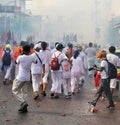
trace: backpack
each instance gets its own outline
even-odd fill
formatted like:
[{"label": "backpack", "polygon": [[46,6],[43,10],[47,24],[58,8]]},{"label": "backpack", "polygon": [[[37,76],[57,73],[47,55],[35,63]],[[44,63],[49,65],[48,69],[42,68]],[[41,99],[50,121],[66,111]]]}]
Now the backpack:
[{"label": "backpack", "polygon": [[2,60],[3,65],[8,66],[11,64],[11,57],[10,52],[12,51],[8,50],[3,51],[5,52]]},{"label": "backpack", "polygon": [[58,58],[61,53],[57,56],[56,56],[54,52],[54,59],[53,57],[50,64],[51,70],[59,70],[60,68],[60,66]]},{"label": "backpack", "polygon": [[113,65],[115,64],[113,64],[108,61],[107,60],[108,66],[108,75],[110,79],[118,78],[117,77],[117,70],[115,66]]}]

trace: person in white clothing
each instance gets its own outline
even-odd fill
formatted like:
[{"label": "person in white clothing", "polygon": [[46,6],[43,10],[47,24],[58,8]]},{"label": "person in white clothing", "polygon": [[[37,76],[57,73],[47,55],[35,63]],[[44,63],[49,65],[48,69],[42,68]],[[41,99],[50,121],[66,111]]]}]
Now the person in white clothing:
[{"label": "person in white clothing", "polygon": [[29,54],[30,52],[30,47],[29,45],[25,45],[23,48],[23,55],[18,56],[18,59],[17,57],[16,62],[19,66],[19,70],[17,75],[13,82],[12,91],[15,96],[16,96],[17,100],[19,100],[21,103],[20,107],[18,111],[23,112],[27,112],[27,105],[28,107],[27,100],[27,88],[30,82],[30,71],[32,63],[37,63],[37,62],[34,57]]},{"label": "person in white clothing", "polygon": [[[96,54],[96,50],[93,46],[93,43],[90,42],[89,45],[89,47],[85,49],[86,59],[87,63],[87,67],[88,69],[94,65],[95,65]],[[88,71],[88,74],[90,78],[93,77],[94,73],[94,71]]]},{"label": "person in white clothing", "polygon": [[[62,78],[62,69],[61,65],[60,65],[60,69],[58,70],[51,70],[52,84],[51,93],[51,97],[54,98],[59,98],[59,93],[61,93]],[[62,44],[57,44],[56,46],[56,50],[58,51],[56,51],[52,54],[51,61],[55,56],[58,57],[59,64],[62,64],[60,63],[65,59],[67,59],[67,57],[64,52],[63,54],[62,51],[64,47]]]},{"label": "person in white clothing", "polygon": [[66,99],[67,99],[71,98],[71,83],[70,85],[71,81],[71,63],[69,59],[64,59],[61,63],[62,68],[63,72],[62,74],[63,82],[63,87],[64,91],[63,91]]},{"label": "person in white clothing", "polygon": [[71,73],[71,92],[74,94],[77,88],[77,92],[78,90],[78,86],[80,75],[81,77],[84,73],[84,69],[82,60],[80,56],[79,57],[79,52],[80,51],[76,50],[75,49],[73,57],[71,57],[72,64]]},{"label": "person in white clothing", "polygon": [[43,78],[42,79],[41,90],[42,92],[40,93],[44,96],[46,96],[46,89],[48,82],[48,78],[50,70],[50,63],[51,55],[51,51],[47,49],[48,44],[47,43],[43,41],[42,43],[41,41],[41,51],[40,51],[43,56],[44,56],[45,64],[45,73]]},{"label": "person in white clothing", "polygon": [[[115,54],[116,48],[114,46],[110,46],[109,49],[109,53],[107,55],[107,60],[113,64],[114,64],[116,68],[120,66],[119,63],[119,57],[116,55]],[[112,95],[116,87],[116,79],[110,79],[110,88]]]},{"label": "person in white clothing", "polygon": [[32,81],[32,86],[34,94],[33,99],[37,99],[39,96],[40,83],[41,85],[42,83],[42,77],[44,76],[45,70],[45,66],[44,55],[43,57],[42,53],[39,52],[41,48],[41,46],[38,42],[37,44],[35,44],[34,48],[35,52],[31,55],[35,58],[35,61],[36,59],[38,63],[37,64],[33,63],[32,63],[31,67]]}]

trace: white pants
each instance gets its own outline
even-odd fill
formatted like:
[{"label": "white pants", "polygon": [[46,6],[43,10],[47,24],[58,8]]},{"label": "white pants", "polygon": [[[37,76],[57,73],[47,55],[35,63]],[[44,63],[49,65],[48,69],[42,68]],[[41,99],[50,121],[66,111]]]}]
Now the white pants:
[{"label": "white pants", "polygon": [[33,92],[39,91],[40,85],[42,82],[42,74],[32,74],[32,82]]},{"label": "white pants", "polygon": [[64,95],[68,95],[68,92],[71,92],[71,84],[70,83],[71,79],[69,78],[65,79],[64,77],[63,80],[63,85],[64,91]]},{"label": "white pants", "polygon": [[26,102],[27,98],[27,93],[28,89],[29,81],[20,81],[16,79],[14,79],[12,89],[13,94],[16,96],[17,100],[21,102],[21,103]]},{"label": "white pants", "polygon": [[52,85],[51,92],[60,93],[61,93],[62,77],[62,72],[56,71],[52,72],[51,71],[52,81]]},{"label": "white pants", "polygon": [[4,79],[7,79],[11,80],[11,72],[13,65],[13,64],[12,62],[10,66],[4,66],[5,74]]},{"label": "white pants", "polygon": [[76,92],[74,91],[78,88],[79,78],[79,77],[72,76],[71,79],[71,92]]}]

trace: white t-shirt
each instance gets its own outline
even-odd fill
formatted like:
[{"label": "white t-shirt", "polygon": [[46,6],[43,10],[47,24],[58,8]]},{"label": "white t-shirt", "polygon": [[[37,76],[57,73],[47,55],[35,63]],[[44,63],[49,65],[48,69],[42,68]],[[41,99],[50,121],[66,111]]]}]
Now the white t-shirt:
[{"label": "white t-shirt", "polygon": [[49,72],[49,69],[51,57],[51,51],[47,50],[42,51],[44,50],[40,51],[41,54],[43,55],[45,63],[45,71],[48,72]]},{"label": "white t-shirt", "polygon": [[105,79],[108,78],[107,71],[108,73],[108,64],[106,60],[102,60],[101,63],[101,65],[100,66],[105,68],[105,70],[101,71],[101,79]]},{"label": "white t-shirt", "polygon": [[71,76],[71,65],[68,60],[64,60],[64,62],[63,60],[61,64],[63,71],[62,76],[63,74],[63,78],[70,78]]},{"label": "white t-shirt", "polygon": [[120,66],[120,64],[119,57],[114,54],[109,53],[108,55],[107,53],[107,60],[116,66]]},{"label": "white t-shirt", "polygon": [[[43,55],[41,54],[43,53],[37,52],[36,52],[31,55],[32,57],[33,55],[33,59],[34,57],[36,61],[37,59],[37,64],[33,63],[32,62],[31,69],[31,74],[42,74],[42,65],[45,64],[45,60],[43,59],[45,59]],[[41,59],[42,63],[41,63],[39,59],[40,58]],[[36,56],[38,55],[39,56],[39,58]],[[36,54],[35,53],[37,53],[37,55]]]},{"label": "white t-shirt", "polygon": [[18,56],[17,60],[15,61],[17,62],[19,66],[19,70],[17,75],[16,78],[17,80],[22,81],[30,81],[30,73],[31,65],[33,62],[36,63],[36,61],[34,57],[30,55],[24,55],[26,54]]},{"label": "white t-shirt", "polygon": [[79,55],[76,59],[73,57],[71,57],[72,63],[71,75],[74,76],[78,76],[78,77],[84,74],[84,69],[82,60],[80,56]]}]

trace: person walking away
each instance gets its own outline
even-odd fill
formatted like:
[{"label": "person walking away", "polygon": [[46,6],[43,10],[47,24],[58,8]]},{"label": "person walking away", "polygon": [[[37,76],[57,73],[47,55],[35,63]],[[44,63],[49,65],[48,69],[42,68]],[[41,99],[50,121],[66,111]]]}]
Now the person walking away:
[{"label": "person walking away", "polygon": [[104,92],[109,101],[109,105],[105,108],[110,109],[114,109],[115,107],[111,92],[110,91],[110,80],[108,76],[108,72],[107,74],[108,70],[108,64],[106,55],[106,51],[104,50],[102,50],[101,53],[101,62],[100,67],[94,66],[93,69],[94,69],[101,72],[101,83],[99,89],[96,93],[92,101],[91,102],[87,102],[94,107],[95,107],[97,103],[103,92]]},{"label": "person walking away", "polygon": [[[96,51],[94,47],[93,46],[93,42],[92,44],[90,41],[89,46],[85,51],[86,55],[87,67],[88,69],[94,65],[95,65],[95,61]],[[94,71],[88,71],[88,74],[90,78],[93,77]]]},{"label": "person walking away", "polygon": [[4,51],[3,49],[2,56],[2,65],[3,69],[2,69],[5,75],[4,76],[3,84],[6,84],[8,80],[11,84],[12,80],[11,72],[13,65],[13,50],[12,52],[11,45],[10,44],[6,44],[5,49]]},{"label": "person walking away", "polygon": [[[59,94],[61,93],[61,86],[63,82],[62,81],[62,74],[63,70],[62,72],[61,62],[65,59],[67,59],[66,55],[64,54],[66,53],[62,53],[62,51],[64,47],[63,45],[59,43],[59,44],[56,45],[56,50],[58,51],[56,51],[52,54],[51,61],[51,65],[50,63],[51,67],[51,75],[52,81],[51,94],[52,99],[53,98],[57,98],[55,99],[59,98]],[[55,71],[56,66],[54,69],[54,65],[55,63],[53,61],[56,57],[58,61],[57,69]]]},{"label": "person walking away", "polygon": [[71,81],[71,64],[69,59],[64,59],[61,63],[61,64],[63,71],[62,75],[63,81],[63,87],[64,91],[63,91],[66,99],[72,98],[71,97],[71,83],[70,85]]},{"label": "person walking away", "polygon": [[36,100],[39,96],[40,85],[42,84],[42,77],[44,76],[45,70],[45,65],[44,56],[43,56],[41,52],[40,54],[41,45],[37,43],[38,44],[35,44],[34,48],[35,52],[31,55],[35,58],[35,61],[36,59],[38,63],[37,64],[33,63],[32,63],[31,67],[32,81],[32,86],[34,94],[33,99],[35,99]]},{"label": "person walking away", "polygon": [[[119,61],[119,57],[116,55],[115,54],[116,48],[114,46],[110,46],[109,49],[109,53],[107,55],[107,60],[111,63],[115,65],[113,66],[117,67],[115,68],[120,67]],[[112,79],[110,79],[110,88],[112,95],[113,93],[116,88],[116,78]]]},{"label": "person walking away", "polygon": [[29,45],[25,45],[23,48],[23,55],[18,56],[17,60],[16,58],[16,63],[19,64],[19,70],[17,75],[13,82],[12,91],[12,92],[15,96],[17,99],[18,100],[21,102],[20,108],[17,110],[21,112],[25,112],[29,111],[27,109],[28,106],[27,101],[27,89],[30,82],[30,71],[32,63],[37,63],[37,61],[29,54],[30,52],[30,47]]},{"label": "person walking away", "polygon": [[45,73],[43,78],[42,79],[41,90],[42,92],[40,93],[44,96],[46,96],[46,90],[48,82],[48,78],[50,71],[50,65],[51,53],[52,52],[47,49],[48,44],[47,43],[43,41],[42,43],[41,41],[41,51],[40,51],[44,57],[45,61]]},{"label": "person walking away", "polygon": [[76,92],[76,88],[78,93],[79,89],[78,91],[79,88],[78,85],[80,77],[81,76],[84,74],[84,69],[82,60],[80,56],[79,57],[79,52],[80,51],[76,50],[75,49],[73,57],[71,57],[72,64],[71,73],[71,92],[74,94]]}]

